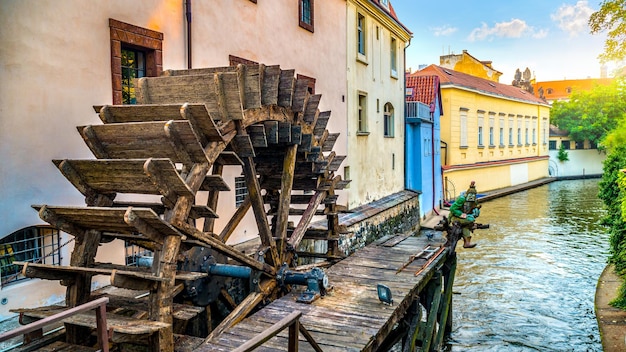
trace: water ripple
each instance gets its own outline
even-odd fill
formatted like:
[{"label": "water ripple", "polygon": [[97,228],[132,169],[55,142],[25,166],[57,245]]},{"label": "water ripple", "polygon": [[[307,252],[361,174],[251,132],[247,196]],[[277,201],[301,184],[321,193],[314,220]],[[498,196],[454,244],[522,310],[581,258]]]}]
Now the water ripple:
[{"label": "water ripple", "polygon": [[492,224],[490,229],[477,231],[474,238],[480,245],[471,251],[458,247],[459,259],[454,289],[453,330],[445,348],[449,351],[602,351],[598,329],[593,309],[596,283],[608,256],[608,232],[599,224],[604,212],[601,201],[597,197],[599,180],[578,180],[574,181],[560,181],[484,203],[479,222]]}]

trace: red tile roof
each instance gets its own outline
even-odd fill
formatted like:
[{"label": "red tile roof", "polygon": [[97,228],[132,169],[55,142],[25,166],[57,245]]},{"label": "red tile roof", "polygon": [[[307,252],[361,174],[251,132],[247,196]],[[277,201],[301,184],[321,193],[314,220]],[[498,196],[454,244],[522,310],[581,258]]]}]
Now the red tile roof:
[{"label": "red tile roof", "polygon": [[428,105],[435,100],[438,93],[439,83],[439,77],[435,75],[425,76],[417,76],[407,75],[406,80],[406,88],[412,88],[412,95],[406,97],[406,101],[418,101],[427,105]]},{"label": "red tile roof", "polygon": [[393,7],[391,3],[391,0],[389,2],[389,9],[388,9],[383,5],[380,2],[380,0],[371,0],[372,2],[378,6],[381,10],[387,14],[410,35],[412,35],[412,33],[405,25],[400,22]]},{"label": "red tile roof", "polygon": [[421,70],[408,75],[407,78],[413,77],[437,75],[440,78],[441,88],[452,86],[470,89],[488,94],[516,100],[528,102],[537,104],[548,105],[548,103],[528,92],[520,88],[495,82],[435,65],[431,65]]}]

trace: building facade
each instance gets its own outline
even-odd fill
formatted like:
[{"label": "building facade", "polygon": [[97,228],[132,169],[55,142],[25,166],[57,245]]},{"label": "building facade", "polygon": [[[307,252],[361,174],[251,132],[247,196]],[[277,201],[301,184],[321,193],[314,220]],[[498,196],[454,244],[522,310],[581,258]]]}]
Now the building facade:
[{"label": "building facade", "polygon": [[444,196],[446,200],[456,197],[467,188],[471,181],[476,181],[478,191],[486,191],[521,184],[548,176],[548,139],[550,106],[542,100],[524,90],[435,65],[431,65],[409,76],[438,76],[441,84],[443,114],[441,120],[442,161],[444,184]]},{"label": "building facade", "polygon": [[348,190],[348,204],[350,208],[363,204],[404,189],[404,142],[405,138],[403,118],[404,114],[404,51],[411,37],[410,31],[399,22],[389,0],[348,0],[346,13],[347,41],[347,94],[345,98],[347,106],[346,130],[348,131],[347,150],[348,157],[344,163],[344,174],[352,181]]},{"label": "building facade", "polygon": [[[67,0],[15,1],[0,2],[0,75],[4,79],[0,91],[0,154],[4,158],[0,171],[0,214],[0,238],[4,238],[1,254],[3,258],[0,318],[7,317],[9,309],[60,301],[64,296],[64,288],[55,282],[35,280],[17,280],[19,276],[9,271],[11,258],[34,260],[49,264],[67,264],[73,245],[72,237],[46,226],[31,207],[32,204],[84,205],[84,198],[58,170],[50,160],[63,158],[84,159],[93,157],[75,127],[101,123],[93,105],[134,103],[133,77],[158,76],[163,70],[223,66],[244,62],[257,62],[295,70],[296,74],[310,79],[309,89],[322,95],[319,111],[333,111],[327,129],[341,134],[333,149],[339,154],[347,153],[347,89],[345,67],[347,46],[346,33],[346,2],[341,0],[257,1],[246,0],[205,2],[184,0],[92,1]],[[236,178],[242,170],[224,172],[224,179],[233,191],[220,197],[215,227],[218,232],[236,210]],[[98,252],[97,261],[124,263],[128,256],[124,243],[116,240]],[[232,236],[232,241],[243,241],[257,234],[242,230]],[[253,214],[243,220],[254,222]]]},{"label": "building facade", "polygon": [[492,61],[482,61],[469,54],[466,49],[460,54],[452,54],[440,56],[440,66],[442,67],[485,79],[495,82],[499,82],[502,72],[495,70],[492,66]]},{"label": "building facade", "polygon": [[443,192],[440,138],[441,130],[440,117],[443,113],[442,109],[441,90],[438,76],[408,76],[406,78],[406,105],[405,109],[406,135],[406,170],[405,187],[410,190],[420,192],[420,214],[423,218],[433,212],[437,213],[442,206]]}]

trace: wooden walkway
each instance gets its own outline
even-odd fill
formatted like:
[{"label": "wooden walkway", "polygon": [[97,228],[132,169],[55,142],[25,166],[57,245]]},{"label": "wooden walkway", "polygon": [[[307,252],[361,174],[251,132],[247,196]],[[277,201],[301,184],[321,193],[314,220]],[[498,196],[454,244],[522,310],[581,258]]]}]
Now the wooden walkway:
[{"label": "wooden walkway", "polygon": [[[398,236],[371,244],[326,270],[333,289],[329,294],[311,304],[296,303],[299,292],[293,292],[271,303],[233,327],[227,330],[211,343],[203,344],[193,350],[200,351],[229,351],[252,338],[294,311],[302,311],[300,323],[306,328],[324,351],[375,351],[402,318],[436,271],[448,257],[448,249],[444,250],[431,261],[419,275],[414,275],[426,264],[426,259],[417,259],[397,274],[396,273],[409,259],[429,245],[434,246],[444,245],[440,237],[429,240],[424,236]],[[262,345],[257,351],[286,351],[288,345],[287,332],[285,331]],[[392,291],[394,302],[392,306],[380,302],[377,295],[377,287],[379,283],[388,286]],[[299,350],[304,351],[314,351],[301,335]]]}]

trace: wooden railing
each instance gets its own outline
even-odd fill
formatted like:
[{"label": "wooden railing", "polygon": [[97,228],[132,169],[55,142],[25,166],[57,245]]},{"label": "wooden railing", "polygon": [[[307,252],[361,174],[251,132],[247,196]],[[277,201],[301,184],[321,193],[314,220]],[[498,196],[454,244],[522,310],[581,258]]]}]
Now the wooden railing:
[{"label": "wooden railing", "polygon": [[37,336],[42,336],[43,327],[50,324],[61,321],[76,314],[95,309],[96,311],[96,319],[98,343],[102,352],[109,352],[106,316],[106,305],[109,301],[109,297],[103,297],[72,308],[71,308],[59,313],[0,334],[0,343],[14,337],[22,335],[27,335],[36,331]]},{"label": "wooden railing", "polygon": [[233,350],[233,352],[250,352],[264,344],[268,340],[277,335],[286,328],[289,328],[288,343],[288,352],[298,352],[298,332],[302,334],[315,351],[322,352],[322,350],[307,330],[300,324],[299,319],[302,314],[300,311],[295,311],[284,318],[250,340]]}]

